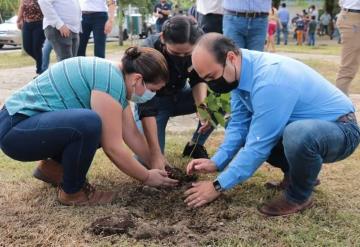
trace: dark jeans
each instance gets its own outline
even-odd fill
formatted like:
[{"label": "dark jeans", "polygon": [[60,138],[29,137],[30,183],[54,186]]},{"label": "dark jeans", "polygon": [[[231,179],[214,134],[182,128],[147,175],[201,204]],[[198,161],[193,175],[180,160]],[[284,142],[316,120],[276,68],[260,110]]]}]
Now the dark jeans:
[{"label": "dark jeans", "polygon": [[313,46],[315,46],[316,33],[314,32],[315,33],[310,33],[309,31],[308,36],[308,45]]},{"label": "dark jeans", "polygon": [[107,12],[94,12],[96,13],[86,14],[82,14],[82,33],[80,33],[80,42],[78,51],[77,56],[86,56],[86,49],[90,36],[91,32],[93,33],[94,43],[94,55],[97,57],[105,58],[106,35],[104,32],[105,23],[107,22],[108,16]]},{"label": "dark jeans", "polygon": [[37,21],[35,22],[24,22],[22,30],[23,47],[27,54],[29,54],[36,62],[36,73],[38,74],[42,73],[42,48],[45,38],[44,32],[42,26],[42,21]]},{"label": "dark jeans", "polygon": [[[158,137],[160,147],[163,153],[165,148],[165,140],[166,128],[168,121],[171,117],[180,116],[195,113],[196,111],[195,103],[192,95],[192,91],[190,87],[186,87],[175,95],[158,97],[155,98],[155,103],[158,110],[158,114],[156,117]],[[204,145],[207,139],[214,129],[212,128],[204,134],[199,134],[198,131],[202,124],[199,122],[196,130],[193,135],[192,140],[194,142],[196,142],[200,145]],[[137,109],[138,107],[136,104],[135,109],[135,120],[138,128],[142,130],[142,126]]]},{"label": "dark jeans", "polygon": [[279,23],[281,24],[277,26],[277,45],[280,45],[281,37],[281,32],[283,33],[284,41],[284,45],[287,45],[288,39],[288,24],[286,23]]},{"label": "dark jeans", "polygon": [[223,29],[223,16],[219,14],[208,14],[206,15],[201,15],[201,27],[205,33],[213,32],[222,33]]},{"label": "dark jeans", "polygon": [[79,45],[79,34],[77,33],[71,32],[69,37],[65,37],[61,36],[60,31],[53,27],[49,26],[45,28],[45,35],[47,39],[48,39],[53,48],[55,52],[57,57],[57,61],[61,61],[68,58],[76,56],[77,54],[78,49]]},{"label": "dark jeans", "polygon": [[29,117],[21,114],[17,114],[10,116],[7,109],[0,110],[0,147],[5,154],[14,159],[20,161],[36,161],[51,158],[61,163],[64,169],[62,189],[67,193],[74,193],[80,190],[85,182],[87,173],[100,142],[102,125],[99,116],[93,111],[86,109],[74,109],[42,113]]},{"label": "dark jeans", "polygon": [[323,163],[330,163],[342,160],[351,155],[358,145],[360,141],[360,131],[358,126],[354,120],[346,123],[342,122],[332,122],[320,120],[302,120],[296,121],[288,125],[285,129],[282,140],[274,147],[267,161],[273,166],[281,168],[285,175],[290,176],[291,184],[285,193],[288,200],[296,202],[304,202],[311,196],[315,182],[321,169]]}]

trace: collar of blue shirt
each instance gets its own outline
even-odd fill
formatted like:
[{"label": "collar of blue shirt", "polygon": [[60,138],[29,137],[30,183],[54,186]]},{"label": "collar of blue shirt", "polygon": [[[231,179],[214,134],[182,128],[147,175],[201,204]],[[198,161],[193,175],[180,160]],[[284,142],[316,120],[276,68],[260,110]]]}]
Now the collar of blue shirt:
[{"label": "collar of blue shirt", "polygon": [[241,49],[241,54],[242,58],[241,65],[241,72],[240,76],[239,85],[238,89],[244,90],[250,92],[252,87],[253,75],[253,67],[251,61],[251,57],[250,52],[246,49]]}]

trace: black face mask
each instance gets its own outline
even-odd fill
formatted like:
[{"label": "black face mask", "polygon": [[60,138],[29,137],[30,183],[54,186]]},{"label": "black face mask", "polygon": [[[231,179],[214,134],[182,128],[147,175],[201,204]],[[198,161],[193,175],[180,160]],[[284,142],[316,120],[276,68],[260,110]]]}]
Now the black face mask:
[{"label": "black face mask", "polygon": [[222,76],[221,76],[217,79],[207,82],[208,85],[210,89],[216,93],[221,94],[225,94],[230,92],[238,87],[239,83],[240,82],[236,79],[237,69],[236,71],[236,67],[234,64],[235,72],[235,80],[231,82],[229,82],[223,77],[224,73],[225,67],[224,68]]},{"label": "black face mask", "polygon": [[192,55],[182,56],[173,55],[168,52],[167,53],[167,57],[176,65],[184,66],[186,64],[191,61],[191,56]]}]

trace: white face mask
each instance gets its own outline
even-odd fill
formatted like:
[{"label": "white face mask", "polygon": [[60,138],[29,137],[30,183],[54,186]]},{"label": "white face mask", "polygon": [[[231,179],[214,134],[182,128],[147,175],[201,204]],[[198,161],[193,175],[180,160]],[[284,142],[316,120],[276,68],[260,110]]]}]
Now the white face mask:
[{"label": "white face mask", "polygon": [[135,93],[135,85],[134,87],[133,85],[134,89],[132,93],[131,98],[130,100],[134,102],[135,103],[139,104],[144,103],[152,99],[156,94],[157,93],[153,92],[146,88],[146,86],[144,82],[145,92],[144,91],[143,95],[140,96]]}]

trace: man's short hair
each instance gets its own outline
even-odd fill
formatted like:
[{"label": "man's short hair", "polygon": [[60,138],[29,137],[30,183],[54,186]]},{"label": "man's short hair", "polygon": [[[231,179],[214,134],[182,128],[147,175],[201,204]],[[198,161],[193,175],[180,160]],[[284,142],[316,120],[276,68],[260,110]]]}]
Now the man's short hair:
[{"label": "man's short hair", "polygon": [[286,8],[286,3],[282,3],[281,7],[282,6],[284,8]]},{"label": "man's short hair", "polygon": [[221,34],[217,33],[209,33],[204,35],[203,35],[198,42],[197,45],[203,47],[209,51],[211,53],[212,53],[216,60],[219,64],[224,64],[226,63],[226,59],[228,52],[233,51],[236,55],[240,55],[240,51],[238,47],[233,40],[226,37]]}]

